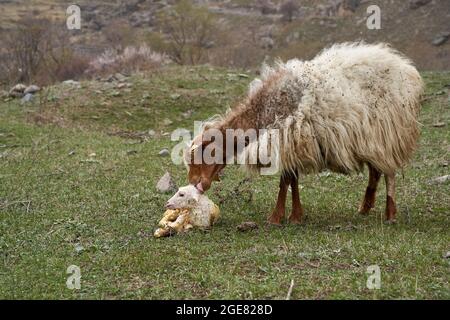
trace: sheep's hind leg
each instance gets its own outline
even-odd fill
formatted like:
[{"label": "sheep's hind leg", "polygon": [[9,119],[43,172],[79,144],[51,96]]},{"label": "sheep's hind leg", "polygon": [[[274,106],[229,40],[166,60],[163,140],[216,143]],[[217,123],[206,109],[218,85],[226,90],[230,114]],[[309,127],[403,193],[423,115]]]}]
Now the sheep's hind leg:
[{"label": "sheep's hind leg", "polygon": [[386,190],[387,197],[386,198],[386,209],[385,211],[386,223],[391,224],[396,223],[396,213],[397,211],[395,201],[395,173],[391,173],[393,174],[385,174]]},{"label": "sheep's hind leg", "polygon": [[381,176],[381,172],[375,169],[372,165],[368,164],[369,172],[369,179],[368,186],[367,186],[364,198],[361,204],[359,209],[359,213],[364,215],[368,214],[371,209],[374,208],[375,204],[377,186]]},{"label": "sheep's hind leg", "polygon": [[298,173],[296,170],[295,174],[291,175],[290,183],[291,187],[292,197],[292,210],[290,215],[288,219],[290,223],[294,224],[298,224],[301,223],[302,218],[303,214],[303,210],[300,199],[298,183]]},{"label": "sheep's hind leg", "polygon": [[288,188],[290,182],[290,178],[287,174],[282,174],[280,180],[278,197],[276,206],[268,220],[269,223],[275,225],[281,225],[281,222],[285,215],[285,207],[286,199]]}]

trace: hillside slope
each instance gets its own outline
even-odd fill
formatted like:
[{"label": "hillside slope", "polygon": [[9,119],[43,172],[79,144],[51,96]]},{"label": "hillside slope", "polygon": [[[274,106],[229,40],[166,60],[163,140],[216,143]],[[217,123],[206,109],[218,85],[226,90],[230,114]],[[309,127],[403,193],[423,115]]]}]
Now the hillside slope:
[{"label": "hillside slope", "polygon": [[[195,0],[196,5],[205,5],[221,21],[227,25],[227,31],[235,41],[237,46],[242,45],[242,51],[249,50],[246,46],[251,45],[255,47],[246,54],[254,55],[254,59],[246,59],[245,53],[234,58],[241,61],[226,62],[233,65],[247,67],[247,63],[254,67],[260,64],[265,56],[289,58],[294,56],[304,59],[310,58],[325,46],[335,42],[350,41],[361,39],[371,42],[388,42],[413,59],[421,70],[449,70],[450,66],[450,1],[446,0],[421,1],[413,0],[406,1],[378,0],[371,1],[349,0],[297,0],[298,9],[292,15],[292,22],[284,21],[281,7],[282,1],[232,0],[217,0],[213,1]],[[132,27],[133,38],[136,42],[149,40],[148,34],[161,32],[157,17],[159,12],[169,9],[176,1],[153,1],[147,0],[115,1],[79,0],[82,13],[82,31],[72,32],[78,49],[90,53],[98,53],[111,45],[105,39],[105,32],[120,32],[113,26],[118,20]],[[0,0],[0,27],[4,31],[14,27],[15,23],[22,17],[29,15],[49,17],[58,21],[63,21],[66,7],[73,2],[66,0],[34,0],[30,1],[12,0]],[[368,30],[366,26],[367,6],[377,4],[381,8],[382,30]]]}]

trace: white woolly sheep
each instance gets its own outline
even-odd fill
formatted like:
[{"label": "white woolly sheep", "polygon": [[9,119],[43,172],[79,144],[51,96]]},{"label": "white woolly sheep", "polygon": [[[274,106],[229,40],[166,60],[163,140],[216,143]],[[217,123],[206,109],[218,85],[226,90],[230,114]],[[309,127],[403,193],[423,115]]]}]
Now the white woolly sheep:
[{"label": "white woolly sheep", "polygon": [[[223,132],[229,129],[279,129],[279,142],[272,141],[276,154],[274,161],[281,172],[280,188],[276,207],[269,219],[272,224],[280,224],[285,214],[286,193],[290,184],[293,197],[293,206],[289,221],[293,223],[300,222],[303,211],[300,203],[298,185],[298,175],[326,170],[347,174],[362,171],[365,164],[369,169],[369,183],[359,211],[365,215],[374,206],[376,189],[382,173],[385,177],[387,193],[385,216],[388,222],[394,222],[396,213],[395,196],[395,172],[407,164],[415,149],[419,134],[418,119],[423,83],[418,72],[410,60],[385,44],[344,43],[327,48],[311,61],[290,60],[286,63],[279,62],[273,67],[263,67],[261,79],[252,82],[247,96],[226,115],[205,126]],[[221,163],[205,164],[192,163],[195,154],[211,144],[223,149],[221,154],[227,155],[227,140],[221,143],[205,141],[203,131],[193,142],[186,156],[189,167],[189,182],[205,192],[225,165]],[[244,149],[244,158],[254,157],[261,145],[261,135]],[[250,169],[260,169],[262,164],[246,165]]]}]

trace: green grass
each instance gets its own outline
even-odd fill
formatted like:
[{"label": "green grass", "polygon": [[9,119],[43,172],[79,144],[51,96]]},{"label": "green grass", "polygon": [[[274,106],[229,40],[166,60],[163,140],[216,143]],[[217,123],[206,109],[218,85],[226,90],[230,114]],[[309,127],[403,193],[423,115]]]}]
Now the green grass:
[{"label": "green grass", "polygon": [[[169,195],[158,194],[153,186],[166,169],[173,174],[180,186],[186,183],[186,169],[156,155],[163,148],[175,145],[164,133],[180,127],[192,130],[193,120],[201,120],[224,110],[243,93],[250,79],[234,76],[240,72],[206,67],[185,68],[173,67],[150,76],[135,76],[129,81],[134,85],[127,91],[121,88],[119,97],[112,95],[107,83],[84,82],[80,90],[59,85],[43,92],[33,105],[23,106],[17,101],[0,102],[0,298],[97,299],[249,298],[284,299],[292,279],[295,283],[292,294],[293,299],[417,299],[450,298],[449,279],[449,260],[442,257],[450,248],[450,184],[430,185],[427,180],[450,173],[444,163],[449,161],[450,144],[448,91],[444,87],[450,83],[450,73],[426,73],[427,93],[421,117],[423,131],[419,149],[412,163],[398,179],[397,198],[399,209],[397,225],[387,226],[382,223],[385,193],[381,183],[377,206],[367,218],[357,215],[357,208],[366,186],[367,175],[310,175],[301,179],[301,195],[307,216],[306,222],[299,226],[267,227],[264,220],[274,205],[278,181],[276,177],[257,177],[234,193],[245,174],[235,167],[227,168],[222,182],[215,184],[209,194],[214,201],[226,200],[221,204],[222,219],[211,232],[194,231],[188,234],[164,239],[153,239],[152,234],[164,210],[163,206]],[[366,289],[366,268],[370,265],[380,265],[382,281],[380,290]],[[68,290],[66,269],[70,264],[81,267],[81,290]],[[118,131],[144,131],[155,130],[156,136],[145,140],[127,139],[109,134]],[[245,233],[237,232],[236,225],[249,220],[257,222],[261,228]],[[187,120],[180,114],[191,109],[193,115]],[[446,122],[446,127],[432,127],[436,121]],[[163,125],[164,118],[174,122],[169,125]]]}]

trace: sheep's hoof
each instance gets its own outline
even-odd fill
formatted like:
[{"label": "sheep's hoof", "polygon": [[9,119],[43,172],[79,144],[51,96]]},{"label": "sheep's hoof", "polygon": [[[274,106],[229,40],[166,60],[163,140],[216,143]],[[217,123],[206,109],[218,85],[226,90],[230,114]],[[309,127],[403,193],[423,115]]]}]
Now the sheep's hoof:
[{"label": "sheep's hoof", "polygon": [[281,221],[276,219],[270,218],[267,221],[267,223],[271,226],[275,226],[280,227],[282,226]]},{"label": "sheep's hoof", "polygon": [[294,217],[290,216],[288,219],[289,223],[292,224],[297,225],[302,223],[302,221],[301,217]]},{"label": "sheep's hoof", "polygon": [[364,203],[363,203],[358,210],[358,212],[360,215],[364,215],[364,216],[369,214],[370,210],[375,206],[370,206]]}]

